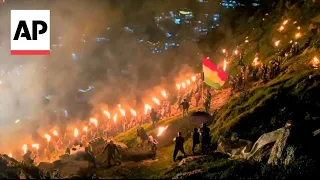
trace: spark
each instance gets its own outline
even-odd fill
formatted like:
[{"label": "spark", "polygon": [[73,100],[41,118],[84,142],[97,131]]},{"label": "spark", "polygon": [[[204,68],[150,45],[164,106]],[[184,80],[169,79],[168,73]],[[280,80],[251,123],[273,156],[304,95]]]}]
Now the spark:
[{"label": "spark", "polygon": [[22,147],[24,154],[28,153],[27,152],[27,148],[28,150],[27,144],[24,144]]},{"label": "spark", "polygon": [[49,143],[51,139],[51,136],[48,134],[45,134],[44,136]]},{"label": "spark", "polygon": [[131,112],[133,116],[137,116],[137,114],[135,110],[134,109],[130,109],[130,113]]},{"label": "spark", "polygon": [[32,144],[32,146],[31,144],[32,148],[34,148],[38,150],[39,148],[39,144]]},{"label": "spark", "polygon": [[90,118],[90,123],[93,123],[97,128],[98,124],[98,120],[94,118]]},{"label": "spark", "polygon": [[86,132],[88,132],[88,127],[86,126],[82,129]]},{"label": "spark", "polygon": [[150,110],[151,110],[151,106],[149,104],[145,104],[144,109],[144,113],[147,114],[149,109]]},{"label": "spark", "polygon": [[164,98],[167,98],[167,95],[165,90],[162,90],[161,93]]}]

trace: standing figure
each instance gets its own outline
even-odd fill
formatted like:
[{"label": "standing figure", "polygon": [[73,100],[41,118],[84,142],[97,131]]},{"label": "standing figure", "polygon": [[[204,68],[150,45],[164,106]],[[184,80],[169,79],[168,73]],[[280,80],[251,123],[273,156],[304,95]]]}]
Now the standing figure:
[{"label": "standing figure", "polygon": [[175,146],[173,156],[173,161],[176,161],[176,157],[179,151],[184,154],[184,157],[186,157],[186,154],[184,150],[184,138],[182,136],[181,132],[178,132],[178,136],[174,138],[175,144]]},{"label": "standing figure", "polygon": [[192,151],[193,155],[195,155],[195,148],[199,143],[200,145],[200,135],[197,128],[194,128],[193,132],[192,133],[193,140]]}]

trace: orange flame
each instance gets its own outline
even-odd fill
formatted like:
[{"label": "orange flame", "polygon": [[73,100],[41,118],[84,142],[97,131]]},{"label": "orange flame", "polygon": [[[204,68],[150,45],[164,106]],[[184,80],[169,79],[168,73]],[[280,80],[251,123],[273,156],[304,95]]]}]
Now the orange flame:
[{"label": "orange flame", "polygon": [[38,150],[39,148],[39,144],[32,144],[32,146],[31,144],[32,148],[34,148]]},{"label": "orange flame", "polygon": [[104,113],[108,118],[109,120],[111,118],[111,114],[107,111],[105,110],[103,111]]},{"label": "orange flame", "polygon": [[9,152],[8,157],[12,158],[13,156],[11,152],[10,154]]},{"label": "orange flame", "polygon": [[275,46],[278,47],[280,43],[280,40],[279,40],[275,42]]},{"label": "orange flame", "polygon": [[119,110],[122,116],[126,116],[125,110],[121,108]]},{"label": "orange flame", "polygon": [[164,131],[168,128],[168,126],[164,127],[165,126],[162,126],[158,128],[158,132],[157,136],[161,136]]},{"label": "orange flame", "polygon": [[277,30],[280,32],[284,30],[284,26],[279,26],[281,27]]},{"label": "orange flame", "polygon": [[162,91],[161,92],[162,96],[165,98],[167,98],[167,95],[165,90],[164,90]]},{"label": "orange flame", "polygon": [[24,144],[22,147],[24,154],[28,153],[27,152],[27,148],[28,150],[27,144]]},{"label": "orange flame", "polygon": [[98,120],[94,118],[90,118],[90,123],[93,123],[97,128],[98,124]]},{"label": "orange flame", "polygon": [[181,87],[181,86],[182,85],[178,84],[176,86],[179,91]]},{"label": "orange flame", "polygon": [[313,64],[317,65],[318,64],[320,63],[318,58],[316,57],[314,57],[313,60]]},{"label": "orange flame", "polygon": [[226,59],[224,59],[224,61],[223,70],[226,71],[227,63]]},{"label": "orange flame", "polygon": [[295,34],[295,38],[298,39],[303,35],[299,32]]},{"label": "orange flame", "polygon": [[78,137],[79,132],[77,128],[75,128],[74,131],[74,137]]},{"label": "orange flame", "polygon": [[283,23],[283,25],[286,25],[288,22],[288,20],[285,20]]},{"label": "orange flame", "polygon": [[258,57],[255,57],[253,61],[253,65],[256,66],[259,64],[258,59]]},{"label": "orange flame", "polygon": [[58,136],[58,132],[55,130],[54,129],[53,134],[54,136]]},{"label": "orange flame", "polygon": [[49,143],[51,139],[51,136],[48,134],[45,134],[44,136]]},{"label": "orange flame", "polygon": [[158,105],[160,105],[160,102],[157,98],[153,97],[152,100]]},{"label": "orange flame", "polygon": [[131,112],[133,116],[137,116],[137,114],[135,110],[134,109],[130,109],[130,113]]},{"label": "orange flame", "polygon": [[186,88],[186,84],[184,82],[180,84],[183,86],[181,87]]},{"label": "orange flame", "polygon": [[113,120],[115,124],[117,120],[117,115],[116,113],[113,117]]},{"label": "orange flame", "polygon": [[144,109],[144,113],[147,114],[149,109],[150,111],[152,109],[150,105],[149,104],[145,104]]},{"label": "orange flame", "polygon": [[191,78],[194,83],[196,80],[196,76],[192,76],[192,78]]},{"label": "orange flame", "polygon": [[82,129],[86,132],[88,132],[88,127],[86,126]]}]

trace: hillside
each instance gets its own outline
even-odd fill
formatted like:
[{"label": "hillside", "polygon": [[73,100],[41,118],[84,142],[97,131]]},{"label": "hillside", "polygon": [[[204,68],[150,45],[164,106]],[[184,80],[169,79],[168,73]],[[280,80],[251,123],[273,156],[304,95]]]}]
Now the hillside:
[{"label": "hillside", "polygon": [[[319,69],[312,66],[316,66],[313,57],[320,57],[320,36],[318,31],[315,35],[310,31],[309,22],[319,23],[320,12],[316,9],[303,3],[283,7],[279,2],[275,7],[273,12],[267,14],[258,13],[249,19],[246,27],[239,27],[234,39],[244,41],[237,47],[245,52],[243,60],[247,64],[251,64],[257,51],[260,55],[259,61],[264,64],[281,57],[280,73],[276,77],[265,83],[259,83],[254,87],[255,81],[251,80],[245,91],[236,93],[230,99],[225,98],[223,108],[215,107],[212,111],[218,110],[215,114],[210,125],[212,136],[212,144],[216,145],[220,136],[227,138],[234,136],[254,142],[263,134],[281,128],[288,120],[292,120],[294,124],[290,141],[291,146],[297,149],[292,163],[286,166],[279,165],[273,166],[269,165],[265,162],[249,161],[237,161],[231,160],[220,154],[214,153],[214,156],[210,156],[196,160],[182,167],[177,167],[177,163],[172,162],[173,143],[172,139],[177,131],[181,131],[187,140],[185,147],[188,155],[191,149],[190,131],[196,126],[200,126],[201,122],[196,122],[183,118],[174,118],[161,121],[159,125],[170,125],[165,134],[159,138],[158,160],[126,163],[121,166],[97,172],[97,176],[104,177],[131,178],[148,178],[152,177],[165,178],[173,178],[177,173],[190,172],[194,173],[193,177],[202,177],[219,179],[242,178],[270,178],[285,179],[295,177],[304,177],[320,176],[319,172],[315,170],[319,168],[319,159],[316,146],[312,146],[318,137],[312,136],[312,132],[320,128],[320,116],[318,111],[320,104],[319,94],[320,90],[320,74]],[[115,140],[126,143],[130,147],[135,147],[136,129],[132,129],[128,132],[118,135]],[[298,54],[291,56],[285,55],[292,45],[291,39],[300,43],[300,50]],[[235,62],[228,65],[229,73],[234,75],[239,72],[240,67]],[[286,19],[292,25],[287,25],[285,30],[280,33],[278,29]],[[213,104],[222,96],[228,97],[224,89],[222,94],[215,97]],[[145,125],[148,134],[153,134],[152,125]],[[298,30],[302,34],[301,38],[293,39]],[[281,46],[275,48],[275,41],[281,41]]]}]

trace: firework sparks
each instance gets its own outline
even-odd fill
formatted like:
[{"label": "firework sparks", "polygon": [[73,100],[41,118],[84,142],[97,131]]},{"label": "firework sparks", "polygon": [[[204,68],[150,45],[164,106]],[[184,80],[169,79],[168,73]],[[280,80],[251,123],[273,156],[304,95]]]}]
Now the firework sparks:
[{"label": "firework sparks", "polygon": [[275,46],[278,47],[280,43],[280,40],[278,40],[275,42]]},{"label": "firework sparks", "polygon": [[194,83],[196,80],[196,76],[192,76],[192,78],[191,78]]},{"label": "firework sparks", "polygon": [[298,39],[303,35],[299,32],[295,34],[295,38]]}]

